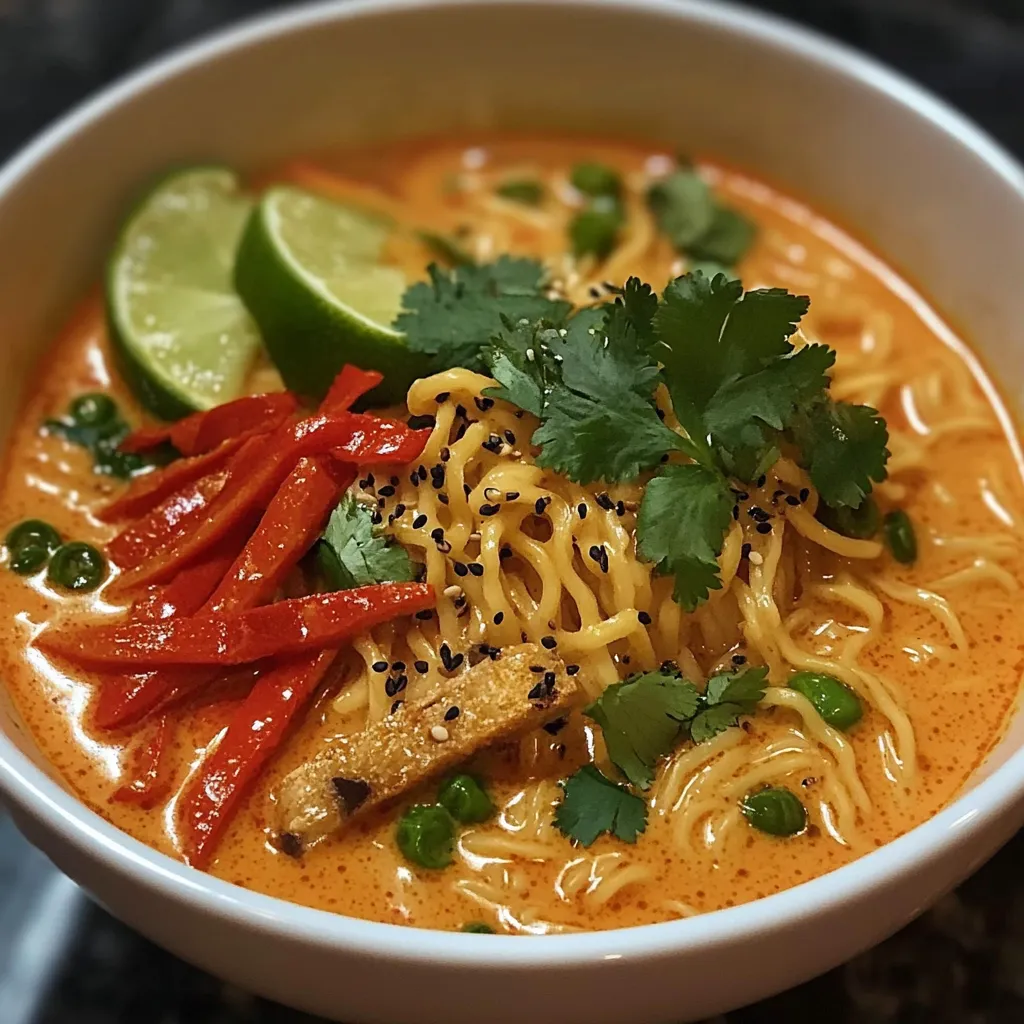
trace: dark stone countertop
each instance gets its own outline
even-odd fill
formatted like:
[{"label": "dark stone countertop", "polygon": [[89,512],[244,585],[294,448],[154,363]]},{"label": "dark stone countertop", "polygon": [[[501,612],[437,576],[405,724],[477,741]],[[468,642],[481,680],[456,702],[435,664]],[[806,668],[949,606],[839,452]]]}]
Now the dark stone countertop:
[{"label": "dark stone countertop", "polygon": [[[265,1002],[222,983],[155,948],[97,908],[22,840],[8,820],[0,816],[0,1024],[316,1024],[310,1017]],[[793,991],[719,1019],[734,1024],[824,1020],[839,1024],[1011,1024],[1024,1018],[1024,832],[972,878],[904,931],[844,966]],[[6,156],[38,129],[87,94],[140,62],[204,31],[279,4],[264,0],[0,0],[0,156]],[[802,21],[874,54],[921,81],[972,116],[1024,158],[1024,0],[760,0],[757,5]]]}]

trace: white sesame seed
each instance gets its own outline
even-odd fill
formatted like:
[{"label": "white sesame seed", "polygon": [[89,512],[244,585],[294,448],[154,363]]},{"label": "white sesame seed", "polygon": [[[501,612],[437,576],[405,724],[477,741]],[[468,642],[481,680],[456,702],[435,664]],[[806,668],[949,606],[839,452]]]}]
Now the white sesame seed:
[{"label": "white sesame seed", "polygon": [[759,566],[763,564],[764,560],[762,555],[759,552],[753,551],[749,554],[749,561],[754,565]]},{"label": "white sesame seed", "polygon": [[444,726],[438,725],[433,725],[430,730],[430,737],[437,742],[446,742],[450,737],[449,731]]},{"label": "white sesame seed", "polygon": [[533,348],[527,348],[525,353],[527,360],[532,362],[535,361],[535,353]]},{"label": "white sesame seed", "polygon": [[463,593],[462,587],[456,584],[452,584],[445,588],[443,595],[449,598],[453,598],[457,597]]}]

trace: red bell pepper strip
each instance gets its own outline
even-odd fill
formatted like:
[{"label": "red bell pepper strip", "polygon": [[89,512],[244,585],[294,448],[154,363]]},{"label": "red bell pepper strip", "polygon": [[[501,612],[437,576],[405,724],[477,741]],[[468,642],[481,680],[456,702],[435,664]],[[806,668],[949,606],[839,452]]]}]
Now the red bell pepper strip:
[{"label": "red bell pepper strip", "polygon": [[[233,461],[231,474],[220,496],[183,539],[164,548],[145,565],[123,575],[110,590],[117,592],[167,579],[182,567],[196,560],[225,536],[267,506],[300,457],[330,453],[355,465],[387,463],[404,464],[418,457],[430,435],[428,430],[411,431],[405,424],[347,412],[321,414],[282,428],[273,434],[246,442],[246,451]],[[261,446],[249,454],[248,446],[253,444]]]},{"label": "red bell pepper strip", "polygon": [[[124,675],[110,676],[102,680],[92,707],[92,719],[100,729],[114,729],[135,723],[168,702],[170,697],[199,675],[205,680],[208,674],[202,669],[165,669]],[[208,560],[187,568],[181,572],[169,583],[152,591],[134,603],[130,613],[131,620],[152,622],[175,617],[194,615],[204,606],[233,563],[236,546],[232,545]]]},{"label": "red bell pepper strip", "polygon": [[291,724],[310,699],[332,663],[337,652],[326,650],[316,654],[289,658],[265,672],[233,715],[220,742],[206,757],[184,792],[181,802],[185,852],[189,864],[202,869],[208,865],[219,842],[245,794],[270,758],[280,746]]},{"label": "red bell pepper strip", "polygon": [[223,488],[227,478],[227,471],[221,470],[189,485],[157,506],[139,520],[124,529],[107,544],[106,552],[110,560],[122,570],[131,570],[141,565],[176,538],[182,535],[189,525],[203,515]]},{"label": "red bell pepper strip", "polygon": [[136,745],[131,755],[130,780],[115,790],[111,797],[112,801],[137,804],[145,809],[151,809],[170,792],[172,781],[166,761],[170,720],[165,714],[159,719],[153,732]]},{"label": "red bell pepper strip", "polygon": [[341,647],[350,637],[394,618],[430,608],[436,603],[432,586],[421,583],[388,583],[286,600],[235,614],[201,613],[193,617],[44,631],[36,641],[37,648],[87,665],[150,668],[168,665],[237,665],[294,653]]},{"label": "red bell pepper strip", "polygon": [[288,391],[243,397],[186,417],[174,423],[159,427],[141,429],[134,432],[121,442],[120,450],[126,452],[140,452],[169,441],[183,456],[193,456],[213,450],[226,440],[250,436],[255,432],[268,432],[278,427],[299,408],[298,399]]},{"label": "red bell pepper strip", "polygon": [[[171,604],[176,598],[162,596],[178,587],[186,589],[190,577],[201,577],[204,585],[191,588],[200,599],[182,607],[178,614],[188,616],[202,609],[208,612],[239,612],[258,606],[270,598],[285,576],[317,539],[332,508],[355,477],[355,468],[336,463],[329,456],[300,461],[275,497],[241,553],[233,562],[220,558],[182,571],[173,581],[157,591],[156,606]],[[100,691],[93,718],[102,729],[126,725],[216,680],[219,671],[200,668],[165,668],[155,671],[118,677],[107,682]]]},{"label": "red bell pepper strip", "polygon": [[320,412],[332,412],[348,410],[358,399],[378,385],[383,379],[383,374],[374,370],[365,370],[347,363],[337,375],[320,406]]},{"label": "red bell pepper strip", "polygon": [[181,459],[139,477],[131,484],[126,492],[99,511],[98,517],[106,522],[138,518],[147,514],[166,499],[183,491],[192,483],[224,468],[245,442],[244,438],[229,439],[212,451],[190,458]]},{"label": "red bell pepper strip", "polygon": [[254,533],[211,597],[207,607],[210,612],[228,613],[254,607],[270,599],[289,571],[293,568],[319,537],[330,514],[342,494],[355,480],[355,469],[325,456],[301,459],[272,500]]}]

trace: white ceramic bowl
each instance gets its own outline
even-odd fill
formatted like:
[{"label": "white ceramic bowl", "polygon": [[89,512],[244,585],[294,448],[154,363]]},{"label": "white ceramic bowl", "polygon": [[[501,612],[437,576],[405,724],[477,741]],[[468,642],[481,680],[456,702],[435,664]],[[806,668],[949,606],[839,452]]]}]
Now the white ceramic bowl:
[{"label": "white ceramic bowl", "polygon": [[[282,13],[201,42],[139,72],[75,111],[26,149],[0,173],[0,334],[4,347],[0,429],[8,429],[25,377],[74,301],[98,276],[117,219],[137,184],[169,163],[215,158],[246,168],[291,154],[388,137],[477,128],[549,128],[627,134],[722,157],[837,215],[913,276],[977,345],[1012,400],[1024,385],[1024,175],[1005,153],[962,118],[906,81],[833,43],[773,19],[723,4],[645,0],[553,0],[530,2],[426,0],[357,0]],[[850,866],[776,896],[702,917],[636,929],[531,939],[430,932],[354,920],[275,901],[192,871],[129,838],[77,803],[49,773],[9,706],[0,698],[0,785],[24,833],[116,915],[176,954],[256,992],[335,1019],[386,1024],[520,1024],[524,1021],[655,1024],[700,1018],[771,993],[821,972],[893,932],[983,862],[1024,820],[1024,722],[1018,720],[963,796],[936,818]]]}]

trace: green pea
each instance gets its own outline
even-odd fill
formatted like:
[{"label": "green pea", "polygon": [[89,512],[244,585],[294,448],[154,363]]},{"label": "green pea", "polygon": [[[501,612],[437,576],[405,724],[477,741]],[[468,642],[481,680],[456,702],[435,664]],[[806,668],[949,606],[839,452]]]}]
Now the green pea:
[{"label": "green pea", "polygon": [[76,397],[69,406],[69,415],[76,425],[86,427],[95,427],[107,424],[114,420],[118,415],[118,409],[116,404],[108,395],[101,393],[88,393]]},{"label": "green pea", "polygon": [[845,536],[855,539],[870,539],[877,534],[880,524],[880,513],[877,505],[871,497],[866,497],[856,509],[845,506],[834,507],[823,504],[818,511],[817,518],[827,527]]},{"label": "green pea", "polygon": [[461,931],[465,933],[488,934],[495,934],[494,929],[489,925],[484,922],[470,922],[462,926]]},{"label": "green pea", "polygon": [[10,557],[9,568],[18,575],[29,576],[43,568],[51,556],[47,549],[36,545],[29,545],[12,552]]},{"label": "green pea", "polygon": [[788,681],[788,686],[803,695],[810,701],[824,721],[831,726],[840,730],[848,730],[860,720],[863,714],[863,710],[859,697],[847,686],[831,675],[807,671],[795,673]]},{"label": "green pea", "polygon": [[621,178],[615,170],[603,164],[595,162],[583,162],[574,166],[571,173],[571,184],[580,192],[592,197],[603,197],[618,198],[621,191]]},{"label": "green pea", "polygon": [[103,555],[95,548],[83,542],[71,542],[61,546],[52,556],[47,573],[47,582],[65,589],[78,592],[90,591],[96,589],[107,575],[107,564]]},{"label": "green pea", "polygon": [[29,519],[21,522],[14,526],[7,534],[5,540],[5,545],[12,554],[26,548],[34,548],[43,549],[49,557],[61,544],[61,539],[58,533],[50,524],[38,519]]},{"label": "green pea", "polygon": [[741,805],[742,813],[750,824],[759,830],[772,835],[782,837],[794,836],[804,831],[807,824],[806,810],[798,798],[788,789],[781,787],[768,787],[746,795]]},{"label": "green pea", "polygon": [[906,565],[912,564],[916,561],[918,552],[915,529],[911,520],[907,513],[902,510],[894,510],[885,515],[883,527],[885,539],[894,558],[899,562]]},{"label": "green pea", "polygon": [[441,785],[438,796],[438,802],[445,807],[455,820],[462,823],[480,823],[491,817],[494,811],[494,806],[489,796],[478,780],[465,773],[452,776]]},{"label": "green pea", "polygon": [[532,179],[514,179],[501,183],[496,189],[497,194],[512,201],[527,205],[536,206],[540,204],[544,196],[544,187],[540,182]]},{"label": "green pea", "polygon": [[440,869],[452,864],[455,838],[455,822],[447,809],[438,804],[426,805],[415,805],[407,809],[399,820],[396,830],[396,842],[404,857],[412,863],[431,869]]},{"label": "green pea", "polygon": [[598,197],[588,207],[576,214],[568,227],[574,253],[578,257],[593,255],[600,259],[608,255],[614,247],[623,218],[622,209],[617,200],[607,197]]}]

